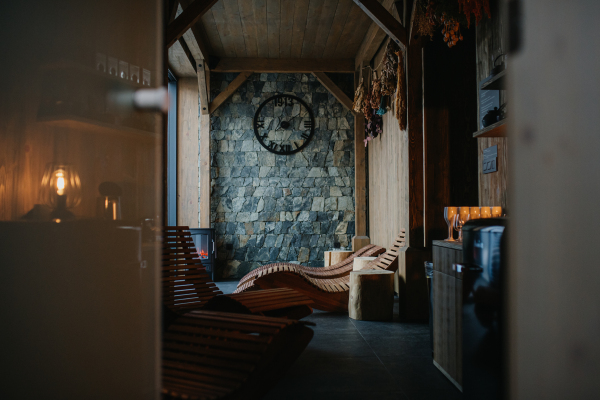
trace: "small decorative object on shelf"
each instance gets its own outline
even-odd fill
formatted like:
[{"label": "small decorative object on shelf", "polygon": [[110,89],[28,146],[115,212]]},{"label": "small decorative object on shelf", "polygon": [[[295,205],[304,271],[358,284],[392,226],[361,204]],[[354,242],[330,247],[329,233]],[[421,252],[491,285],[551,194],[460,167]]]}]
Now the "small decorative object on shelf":
[{"label": "small decorative object on shelf", "polygon": [[102,182],[98,189],[101,195],[98,199],[97,207],[98,217],[108,220],[122,220],[121,211],[121,200],[122,190],[120,186],[113,182]]}]

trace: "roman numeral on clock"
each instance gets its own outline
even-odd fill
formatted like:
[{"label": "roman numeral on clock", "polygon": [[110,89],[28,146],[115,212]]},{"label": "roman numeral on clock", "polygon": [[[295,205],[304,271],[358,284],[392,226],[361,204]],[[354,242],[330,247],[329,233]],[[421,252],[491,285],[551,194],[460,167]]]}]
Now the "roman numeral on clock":
[{"label": "roman numeral on clock", "polygon": [[309,134],[305,132],[304,131],[301,135],[302,138],[306,140],[309,138]]},{"label": "roman numeral on clock", "polygon": [[312,120],[305,120],[304,123],[304,128],[308,130],[309,129],[311,129],[313,124],[312,125]]},{"label": "roman numeral on clock", "polygon": [[287,144],[282,146],[282,151],[287,152],[291,151],[291,145]]},{"label": "roman numeral on clock", "polygon": [[276,150],[277,146],[278,146],[277,144],[273,142],[269,142],[267,145],[268,148],[272,150]]},{"label": "roman numeral on clock", "polygon": [[257,121],[256,119],[256,124],[257,128],[264,128],[264,120],[260,119],[258,119]]}]

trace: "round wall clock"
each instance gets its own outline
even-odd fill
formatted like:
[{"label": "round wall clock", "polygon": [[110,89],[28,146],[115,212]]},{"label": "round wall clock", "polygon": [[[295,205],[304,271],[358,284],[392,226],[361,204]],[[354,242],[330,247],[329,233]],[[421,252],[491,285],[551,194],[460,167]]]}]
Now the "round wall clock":
[{"label": "round wall clock", "polygon": [[301,99],[293,95],[281,94],[270,97],[260,105],[255,114],[254,121],[254,129],[255,135],[260,144],[272,153],[283,155],[289,155],[300,151],[306,147],[312,139],[314,135],[314,116],[311,108]]}]

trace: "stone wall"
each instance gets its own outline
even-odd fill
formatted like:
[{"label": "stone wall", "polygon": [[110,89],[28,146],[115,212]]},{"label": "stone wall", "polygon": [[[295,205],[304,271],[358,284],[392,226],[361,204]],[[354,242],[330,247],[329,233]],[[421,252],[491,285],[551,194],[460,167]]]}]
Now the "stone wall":
[{"label": "stone wall", "polygon": [[[221,278],[239,278],[252,269],[271,262],[291,262],[318,267],[323,265],[323,252],[331,248],[351,245],[351,238],[354,234],[354,187],[353,116],[310,74],[254,74],[211,117],[211,172],[212,178],[211,221],[217,235],[217,254],[216,275]],[[288,156],[277,155],[269,152],[255,139],[252,122],[256,109],[264,100],[277,93],[292,94],[303,99],[313,110],[316,119],[315,134],[309,145],[301,152]],[[225,88],[237,75],[212,73],[210,83],[212,99]]]}]

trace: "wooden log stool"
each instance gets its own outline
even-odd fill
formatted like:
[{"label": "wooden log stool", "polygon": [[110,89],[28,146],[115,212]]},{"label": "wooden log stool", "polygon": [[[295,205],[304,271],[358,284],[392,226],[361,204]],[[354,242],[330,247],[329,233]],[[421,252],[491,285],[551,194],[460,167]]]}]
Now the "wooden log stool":
[{"label": "wooden log stool", "polygon": [[352,251],[340,250],[333,250],[329,251],[324,251],[324,267],[326,267],[337,264],[337,263],[341,262],[352,255],[353,253]]},{"label": "wooden log stool", "polygon": [[353,271],[359,271],[367,267],[369,263],[377,258],[378,257],[355,257],[353,261]]},{"label": "wooden log stool", "polygon": [[382,270],[359,270],[350,273],[350,286],[348,310],[349,310],[349,317],[356,320],[367,320],[374,321],[391,320],[393,316],[394,290],[394,272]]}]

